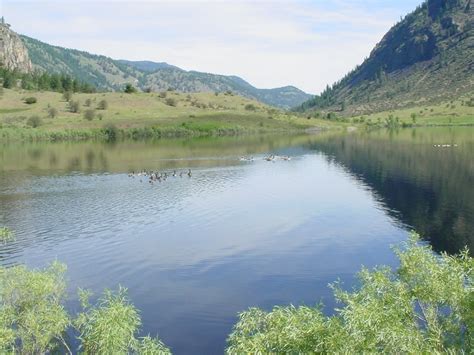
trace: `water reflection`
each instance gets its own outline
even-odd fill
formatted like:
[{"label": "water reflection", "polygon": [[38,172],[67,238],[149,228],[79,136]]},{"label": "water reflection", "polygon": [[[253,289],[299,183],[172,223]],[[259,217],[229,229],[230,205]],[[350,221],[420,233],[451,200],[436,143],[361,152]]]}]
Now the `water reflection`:
[{"label": "water reflection", "polygon": [[[177,353],[221,353],[237,313],[251,306],[270,307],[276,304],[313,304],[324,298],[329,313],[334,305],[326,284],[338,278],[351,283],[360,265],[395,264],[390,245],[404,240],[410,227],[417,229],[440,250],[454,251],[466,244],[472,246],[473,218],[473,130],[466,129],[359,133],[347,135],[332,133],[313,136],[245,137],[146,142],[122,142],[112,145],[97,143],[21,144],[0,147],[0,223],[16,229],[17,241],[0,247],[0,262],[7,265],[24,262],[32,266],[42,266],[57,258],[67,264],[71,298],[68,308],[78,309],[73,296],[79,286],[99,291],[120,284],[129,288],[131,297],[142,312],[145,333],[158,334]],[[153,185],[128,177],[128,171],[144,169],[165,170],[184,169],[193,168],[193,178],[170,178],[165,182]],[[262,158],[268,154],[291,155],[292,161],[265,162]],[[435,150],[434,143],[457,142],[457,149]],[[239,156],[255,156],[255,162],[241,162]]]},{"label": "water reflection", "polygon": [[227,166],[235,163],[235,157],[239,156],[257,154],[298,145],[307,141],[307,136],[245,136],[241,137],[222,137],[187,139],[165,139],[153,141],[128,141],[117,143],[87,142],[68,142],[24,144],[20,143],[0,145],[0,172],[19,171],[29,172],[35,175],[74,172],[79,171],[87,173],[97,172],[117,173],[145,169],[169,169],[187,167]]},{"label": "water reflection", "polygon": [[[383,201],[389,214],[415,229],[439,251],[457,252],[467,245],[472,252],[474,249],[474,128],[444,128],[416,129],[393,131],[378,131],[362,134],[355,134],[319,139],[311,144],[312,149],[322,151],[335,161],[344,166],[373,189]],[[449,147],[438,147],[438,145],[449,145]]]}]

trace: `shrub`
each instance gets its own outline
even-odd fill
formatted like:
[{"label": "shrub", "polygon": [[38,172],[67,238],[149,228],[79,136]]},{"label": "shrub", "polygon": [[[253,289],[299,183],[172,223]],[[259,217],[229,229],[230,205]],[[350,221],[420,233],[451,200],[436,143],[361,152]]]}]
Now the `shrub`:
[{"label": "shrub", "polygon": [[144,92],[147,93],[152,93],[152,88],[150,87],[148,87],[144,89]]},{"label": "shrub", "polygon": [[326,119],[329,120],[336,120],[337,118],[336,114],[333,112],[328,112],[326,115]]},{"label": "shrub", "polygon": [[92,101],[89,97],[88,100],[87,98],[84,105],[87,107],[90,107],[92,103]]},{"label": "shrub", "polygon": [[70,323],[69,317],[62,304],[65,298],[65,282],[64,278],[65,266],[56,262],[43,271],[35,270],[29,270],[24,266],[17,266],[9,268],[0,268],[0,352],[5,353],[16,353],[35,354],[51,352],[58,349],[64,343],[64,334]]},{"label": "shrub", "polygon": [[245,106],[245,110],[252,111],[256,111],[257,108],[256,107],[254,104],[246,104]]},{"label": "shrub", "polygon": [[138,311],[128,299],[126,289],[120,288],[116,294],[107,289],[99,300],[97,305],[93,307],[89,304],[88,297],[90,293],[86,291],[80,291],[80,299],[85,312],[80,314],[75,322],[76,327],[80,333],[79,338],[82,343],[82,349],[87,354],[126,354],[134,351],[138,353],[167,354],[171,352],[159,340],[146,337],[140,341],[134,336],[141,324],[140,317]]},{"label": "shrub", "polygon": [[396,272],[385,266],[371,271],[364,269],[359,273],[360,286],[352,291],[343,291],[337,283],[331,286],[338,302],[342,304],[332,317],[324,316],[320,307],[276,307],[269,313],[255,307],[242,313],[229,338],[227,352],[231,354],[246,353],[469,353],[474,347],[474,259],[470,258],[467,249],[456,257],[446,255],[436,256],[428,246],[419,245],[417,236],[413,236],[403,249],[395,250],[401,264]]},{"label": "shrub", "polygon": [[94,119],[96,115],[96,113],[94,109],[89,109],[84,112],[84,119],[85,119],[90,121]]},{"label": "shrub", "polygon": [[81,343],[77,353],[94,354],[170,354],[169,350],[159,339],[148,336],[141,338],[136,337],[141,321],[137,310],[127,298],[126,289],[121,288],[116,293],[106,290],[95,306],[89,303],[90,292],[79,290],[79,296],[83,310],[73,321],[65,310],[64,303],[66,296],[65,265],[56,262],[44,270],[30,270],[23,266],[15,266],[8,268],[0,267],[0,353],[17,354],[73,353],[67,340],[71,339],[66,334],[74,326],[78,332]]},{"label": "shrub", "polygon": [[63,94],[63,99],[67,102],[69,102],[72,98],[72,92],[70,91],[65,91]]},{"label": "shrub", "polygon": [[56,108],[52,107],[51,106],[48,110],[48,117],[51,118],[56,118],[58,114],[58,110]]},{"label": "shrub", "polygon": [[108,108],[108,102],[104,99],[102,100],[98,103],[97,109],[98,108],[100,110],[107,110]]},{"label": "shrub", "polygon": [[167,92],[165,91],[161,92],[159,94],[160,99],[161,98],[166,98],[167,96]]},{"label": "shrub", "polygon": [[137,90],[132,84],[128,83],[125,85],[124,92],[129,94],[134,93],[138,92],[137,91]]},{"label": "shrub", "polygon": [[80,111],[80,102],[78,101],[69,101],[69,111],[73,113],[79,113]]},{"label": "shrub", "polygon": [[33,128],[36,128],[42,125],[42,119],[38,115],[34,115],[34,116],[29,117],[26,123],[29,126]]},{"label": "shrub", "polygon": [[173,98],[167,98],[165,101],[165,103],[166,105],[175,107],[177,104],[176,100]]},{"label": "shrub", "polygon": [[15,240],[13,232],[8,228],[6,227],[0,227],[0,243],[5,243]]},{"label": "shrub", "polygon": [[106,140],[110,141],[114,141],[118,138],[119,132],[118,128],[113,124],[107,124],[103,129]]},{"label": "shrub", "polygon": [[24,102],[29,105],[32,104],[38,103],[37,102],[37,98],[35,97],[28,97],[24,99]]}]

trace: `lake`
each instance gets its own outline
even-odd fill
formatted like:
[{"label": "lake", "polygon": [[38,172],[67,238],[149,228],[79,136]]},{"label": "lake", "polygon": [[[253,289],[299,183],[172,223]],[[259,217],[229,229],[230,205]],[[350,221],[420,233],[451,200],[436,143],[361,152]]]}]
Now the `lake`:
[{"label": "lake", "polygon": [[[438,251],[453,253],[467,246],[474,251],[474,128],[422,128],[393,131],[354,132],[345,134],[334,132],[297,136],[258,136],[106,143],[88,142],[8,144],[0,146],[0,224],[15,230],[16,241],[0,247],[0,261],[4,266],[21,263],[40,268],[57,259],[67,264],[70,299],[67,306],[73,311],[79,310],[76,293],[78,287],[92,289],[97,295],[105,288],[127,287],[134,304],[141,310],[144,334],[158,335],[177,354],[218,354],[224,351],[226,338],[237,319],[237,313],[255,305],[269,310],[274,305],[302,304],[313,305],[322,300],[329,314],[334,306],[328,284],[339,278],[348,288],[354,286],[355,274],[362,265],[370,267],[378,264],[397,265],[390,246],[406,240],[411,230],[415,230]],[[167,180],[150,184],[145,176],[130,177],[128,173],[145,169],[169,173]],[[272,161],[264,160],[271,155],[292,157],[289,161],[277,157]],[[240,160],[241,156],[254,157],[252,161]],[[192,169],[192,177],[184,173]]]}]

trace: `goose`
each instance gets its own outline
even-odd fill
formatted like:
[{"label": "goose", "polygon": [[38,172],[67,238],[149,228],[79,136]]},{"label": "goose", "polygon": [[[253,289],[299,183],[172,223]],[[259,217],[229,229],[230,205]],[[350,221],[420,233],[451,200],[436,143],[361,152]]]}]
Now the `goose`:
[{"label": "goose", "polygon": [[192,174],[191,169],[189,169],[187,174],[189,178],[190,177],[192,176]]}]

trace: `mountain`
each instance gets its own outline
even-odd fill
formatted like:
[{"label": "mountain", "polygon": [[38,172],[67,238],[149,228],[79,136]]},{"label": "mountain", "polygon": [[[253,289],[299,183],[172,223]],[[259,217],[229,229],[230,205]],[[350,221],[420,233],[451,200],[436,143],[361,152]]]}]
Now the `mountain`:
[{"label": "mountain", "polygon": [[369,57],[359,66],[321,94],[302,104],[298,109],[303,111],[312,110],[339,111],[346,115],[354,115],[407,107],[456,98],[474,92],[474,0],[428,0],[394,26],[389,31],[371,52]]},{"label": "mountain", "polygon": [[28,56],[28,52],[18,35],[10,29],[9,25],[5,23],[3,17],[0,20],[0,66],[2,66],[9,70],[16,70],[22,72],[27,73],[32,71],[32,64]]},{"label": "mountain", "polygon": [[117,60],[104,56],[92,54],[87,52],[50,45],[26,36],[20,36],[27,48],[34,68],[52,73],[65,73],[94,85],[101,90],[122,90],[126,83],[131,83],[142,90],[150,89],[154,91],[162,91],[170,88],[182,92],[222,92],[231,91],[242,96],[260,101],[267,104],[286,109],[299,105],[313,96],[291,86],[273,89],[258,89],[239,77],[212,74],[193,71],[187,71],[166,63],[160,63],[148,61],[137,61]]},{"label": "mountain", "polygon": [[139,70],[147,72],[151,72],[155,71],[159,69],[167,68],[180,69],[177,67],[164,62],[142,61],[140,61],[118,60],[118,62],[134,67]]}]

